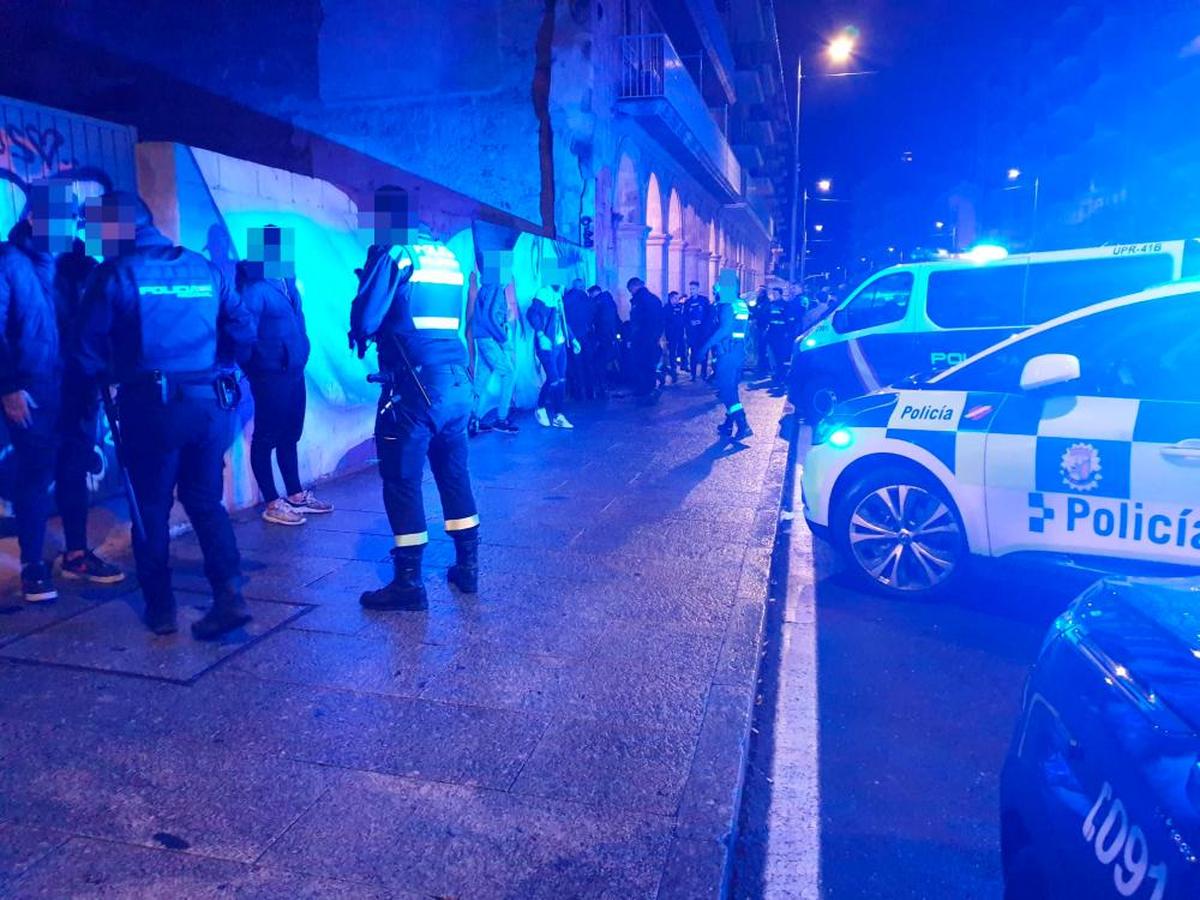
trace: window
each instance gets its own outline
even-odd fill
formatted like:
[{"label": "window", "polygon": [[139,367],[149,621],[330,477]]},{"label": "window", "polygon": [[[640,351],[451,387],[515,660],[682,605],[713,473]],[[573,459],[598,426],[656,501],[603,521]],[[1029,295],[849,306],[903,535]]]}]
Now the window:
[{"label": "window", "polygon": [[835,330],[843,334],[898,321],[905,317],[912,291],[913,275],[907,271],[884,276],[865,286],[849,301],[848,305],[836,313],[834,319]]},{"label": "window", "polygon": [[956,390],[993,391],[1014,393],[1020,390],[1020,375],[1027,360],[1045,353],[1068,353],[1080,358],[1081,379],[1069,387],[1070,392],[1087,395],[1200,402],[1200,382],[1193,377],[1190,366],[1200,355],[1200,332],[1193,326],[1200,316],[1200,294],[1188,294],[1128,305],[1072,321],[1011,344],[935,382],[930,386]]},{"label": "window", "polygon": [[991,266],[947,270],[930,273],[926,308],[931,321],[942,328],[975,328],[1030,325],[1041,323],[1068,312],[1172,280],[1174,265],[1172,257],[1162,252],[1080,260]]},{"label": "window", "polygon": [[935,271],[930,274],[927,291],[927,311],[931,322],[943,328],[974,328],[1018,326],[1022,323],[1021,304],[1026,267],[1022,265],[1000,265]]},{"label": "window", "polygon": [[1200,277],[1200,239],[1193,238],[1185,241],[1182,259],[1182,278],[1188,278]]},{"label": "window", "polygon": [[1074,310],[1172,280],[1174,265],[1171,255],[1160,253],[1112,257],[1030,266],[1024,324],[1037,324]]}]

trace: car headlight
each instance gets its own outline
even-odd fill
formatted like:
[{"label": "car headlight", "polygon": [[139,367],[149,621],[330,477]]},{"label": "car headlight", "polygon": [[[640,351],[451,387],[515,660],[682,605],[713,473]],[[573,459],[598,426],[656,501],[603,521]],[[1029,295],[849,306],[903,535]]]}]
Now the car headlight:
[{"label": "car headlight", "polygon": [[824,420],[818,424],[814,434],[814,445],[826,444],[837,449],[846,449],[854,443],[855,437],[853,430],[844,424],[834,421]]}]

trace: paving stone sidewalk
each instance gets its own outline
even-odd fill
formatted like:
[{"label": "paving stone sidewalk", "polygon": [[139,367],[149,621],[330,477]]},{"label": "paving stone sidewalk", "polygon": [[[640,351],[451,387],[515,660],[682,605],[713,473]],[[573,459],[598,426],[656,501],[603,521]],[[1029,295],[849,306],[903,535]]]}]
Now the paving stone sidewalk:
[{"label": "paving stone sidewalk", "polygon": [[427,554],[428,613],[367,613],[358,606],[358,593],[387,579],[391,539],[374,470],[321,485],[337,511],[293,529],[268,526],[248,512],[236,524],[255,621],[247,633],[210,647],[183,635],[208,598],[195,536],[184,536],[173,545],[184,633],[153,639],[139,627],[137,591],[66,593],[54,607],[31,609],[14,600],[0,601],[0,895],[23,897],[708,897],[720,893],[741,778],[786,447],[778,435],[783,401],[750,391],[745,406],[757,434],[745,447],[715,443],[716,403],[705,385],[683,384],[650,408],[618,400],[572,410],[576,431],[540,430],[528,417],[519,436],[485,435],[472,442],[472,464],[483,524],[481,594],[465,598],[446,586],[443,574],[454,548],[441,534],[439,508],[428,484],[431,543]]}]

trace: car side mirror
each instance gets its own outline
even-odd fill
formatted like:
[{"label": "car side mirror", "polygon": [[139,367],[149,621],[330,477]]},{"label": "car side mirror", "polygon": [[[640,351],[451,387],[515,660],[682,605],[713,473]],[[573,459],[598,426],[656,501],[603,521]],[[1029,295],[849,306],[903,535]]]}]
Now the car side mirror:
[{"label": "car side mirror", "polygon": [[1023,391],[1034,391],[1056,385],[1077,381],[1080,377],[1080,362],[1077,356],[1070,354],[1042,354],[1029,359],[1024,365],[1020,380],[1020,386]]}]

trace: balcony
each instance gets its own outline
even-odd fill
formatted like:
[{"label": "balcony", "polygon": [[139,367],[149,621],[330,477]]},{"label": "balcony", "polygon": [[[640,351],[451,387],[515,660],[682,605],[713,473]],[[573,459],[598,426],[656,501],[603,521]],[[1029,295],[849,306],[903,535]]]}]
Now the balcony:
[{"label": "balcony", "polygon": [[626,35],[622,39],[622,64],[618,108],[632,116],[691,173],[723,199],[736,200],[743,196],[743,173],[736,156],[708,108],[700,91],[665,34]]}]

